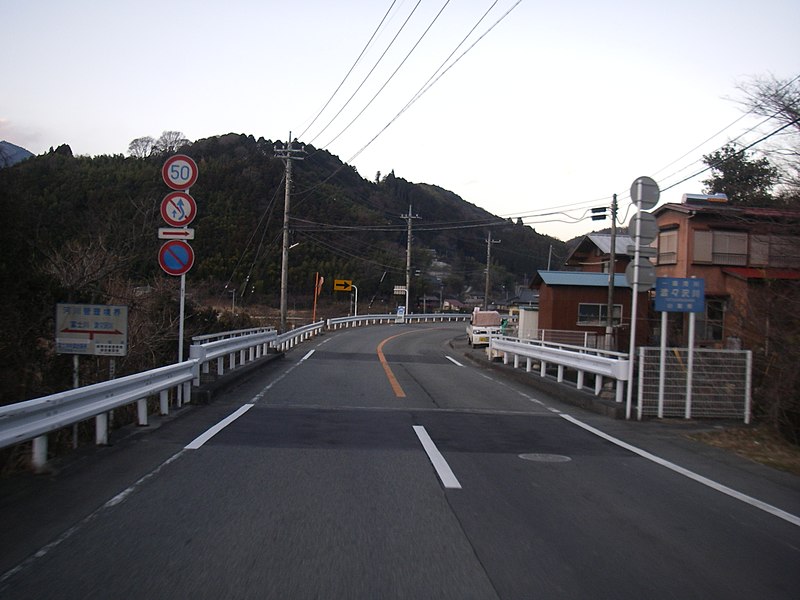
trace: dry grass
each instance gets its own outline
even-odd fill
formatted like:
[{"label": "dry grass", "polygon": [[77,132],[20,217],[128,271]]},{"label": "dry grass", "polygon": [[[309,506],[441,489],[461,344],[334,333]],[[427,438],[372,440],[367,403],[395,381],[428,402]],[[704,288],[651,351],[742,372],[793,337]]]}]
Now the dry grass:
[{"label": "dry grass", "polygon": [[689,435],[691,438],[735,453],[740,456],[765,465],[795,474],[800,476],[800,447],[792,444],[782,438],[771,429],[765,426],[755,427],[738,427]]}]

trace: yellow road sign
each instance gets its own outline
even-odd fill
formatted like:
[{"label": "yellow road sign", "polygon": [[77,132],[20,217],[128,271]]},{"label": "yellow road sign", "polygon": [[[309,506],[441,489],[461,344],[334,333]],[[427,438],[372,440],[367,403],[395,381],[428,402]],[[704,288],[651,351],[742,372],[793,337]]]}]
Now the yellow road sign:
[{"label": "yellow road sign", "polygon": [[352,291],[352,280],[335,279],[333,287],[334,291]]}]

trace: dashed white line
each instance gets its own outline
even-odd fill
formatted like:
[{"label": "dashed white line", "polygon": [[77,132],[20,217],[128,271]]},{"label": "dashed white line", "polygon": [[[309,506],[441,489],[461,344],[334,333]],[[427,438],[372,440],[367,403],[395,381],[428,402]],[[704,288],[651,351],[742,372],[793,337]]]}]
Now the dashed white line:
[{"label": "dashed white line", "polygon": [[419,439],[444,487],[451,489],[461,489],[461,485],[444,458],[436,446],[423,426],[414,426],[413,428]]},{"label": "dashed white line", "polygon": [[464,367],[464,365],[453,358],[447,355],[445,355],[445,359],[446,358],[450,361],[457,366],[462,367]]},{"label": "dashed white line", "polygon": [[185,447],[185,449],[192,450],[198,449],[214,436],[245,413],[255,405],[251,403],[248,403],[239,408],[239,409],[218,423],[196,438]]}]

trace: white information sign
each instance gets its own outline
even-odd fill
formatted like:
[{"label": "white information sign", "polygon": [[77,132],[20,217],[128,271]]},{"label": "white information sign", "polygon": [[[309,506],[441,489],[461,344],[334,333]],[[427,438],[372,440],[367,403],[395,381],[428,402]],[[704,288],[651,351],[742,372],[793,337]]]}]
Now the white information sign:
[{"label": "white information sign", "polygon": [[66,304],[58,303],[56,311],[56,351],[60,354],[82,354],[100,356],[125,356],[127,352],[128,306],[75,304]]}]

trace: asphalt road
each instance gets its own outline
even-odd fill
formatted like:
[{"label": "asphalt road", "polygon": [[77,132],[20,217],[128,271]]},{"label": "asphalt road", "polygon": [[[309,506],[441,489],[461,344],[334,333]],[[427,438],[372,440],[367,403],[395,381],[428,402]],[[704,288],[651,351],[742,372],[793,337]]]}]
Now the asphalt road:
[{"label": "asphalt road", "polygon": [[705,447],[680,435],[680,425],[617,422],[565,406],[498,372],[473,365],[459,349],[463,325],[421,326],[398,325],[343,330],[303,344],[209,405],[190,408],[159,426],[138,430],[109,448],[83,450],[49,476],[24,476],[0,483],[0,598],[632,598],[796,598],[800,584],[800,487],[798,479]]}]

